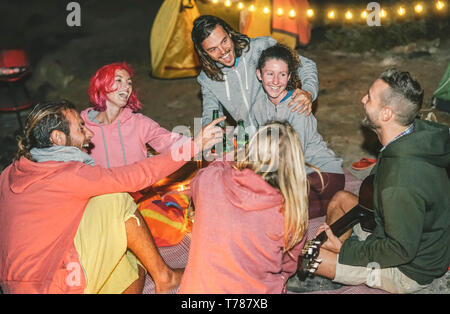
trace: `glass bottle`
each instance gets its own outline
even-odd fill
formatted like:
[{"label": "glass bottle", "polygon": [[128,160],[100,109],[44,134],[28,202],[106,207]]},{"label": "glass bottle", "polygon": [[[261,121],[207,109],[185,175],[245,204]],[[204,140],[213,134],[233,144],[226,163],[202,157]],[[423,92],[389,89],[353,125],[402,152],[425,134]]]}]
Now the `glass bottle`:
[{"label": "glass bottle", "polygon": [[245,127],[244,122],[243,120],[239,120],[238,123],[238,131],[235,137],[237,149],[244,147],[249,141],[249,137],[248,133],[245,132]]}]

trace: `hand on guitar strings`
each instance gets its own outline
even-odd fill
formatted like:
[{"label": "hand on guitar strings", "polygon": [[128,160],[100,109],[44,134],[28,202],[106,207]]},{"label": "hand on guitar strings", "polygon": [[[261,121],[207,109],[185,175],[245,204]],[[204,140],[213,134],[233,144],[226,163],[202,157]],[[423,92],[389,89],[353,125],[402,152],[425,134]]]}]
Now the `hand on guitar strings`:
[{"label": "hand on guitar strings", "polygon": [[316,236],[322,232],[325,231],[328,238],[321,247],[325,249],[333,252],[337,254],[339,253],[342,245],[342,243],[339,239],[339,238],[335,236],[330,228],[330,226],[325,223],[319,227]]}]

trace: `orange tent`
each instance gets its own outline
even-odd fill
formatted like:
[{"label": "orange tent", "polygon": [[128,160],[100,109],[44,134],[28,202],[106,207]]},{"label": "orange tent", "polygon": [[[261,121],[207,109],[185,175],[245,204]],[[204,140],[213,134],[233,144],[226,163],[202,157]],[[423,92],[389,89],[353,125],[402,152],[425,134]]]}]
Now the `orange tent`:
[{"label": "orange tent", "polygon": [[[306,45],[309,43],[311,35],[311,26],[307,18],[306,13],[309,7],[308,0],[256,0],[254,4],[255,11],[246,10],[241,12],[241,32],[248,35],[250,37],[271,36],[280,42],[294,48],[299,44]],[[269,13],[264,13],[263,7],[271,8]],[[289,12],[294,9],[295,16],[290,16]]]}]

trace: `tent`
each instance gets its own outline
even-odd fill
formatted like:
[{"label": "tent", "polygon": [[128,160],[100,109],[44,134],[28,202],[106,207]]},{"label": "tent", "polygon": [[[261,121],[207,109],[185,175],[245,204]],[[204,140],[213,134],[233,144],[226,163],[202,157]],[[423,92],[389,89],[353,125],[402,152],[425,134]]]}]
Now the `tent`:
[{"label": "tent", "polygon": [[[298,44],[305,45],[309,43],[311,35],[311,25],[308,20],[306,13],[309,7],[308,0],[254,0],[254,7],[258,9],[253,11],[247,10],[241,11],[241,24],[240,31],[252,38],[263,36],[271,36],[279,42],[284,44],[294,49]],[[294,10],[296,16],[289,16],[290,10]],[[266,13],[260,8],[269,7],[269,11]]]},{"label": "tent", "polygon": [[449,63],[445,72],[434,93],[433,92],[432,104],[436,109],[450,113],[450,63]]},{"label": "tent", "polygon": [[154,77],[167,79],[189,77],[197,76],[200,71],[200,66],[191,38],[191,33],[193,25],[193,21],[200,15],[194,0],[165,0],[158,12],[152,27],[150,39],[150,46],[152,73]]}]

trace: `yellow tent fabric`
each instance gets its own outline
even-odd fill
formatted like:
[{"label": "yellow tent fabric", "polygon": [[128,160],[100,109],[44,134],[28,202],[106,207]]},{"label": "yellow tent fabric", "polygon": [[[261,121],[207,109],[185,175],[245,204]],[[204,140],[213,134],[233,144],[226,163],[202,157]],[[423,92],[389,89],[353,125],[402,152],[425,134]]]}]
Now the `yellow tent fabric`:
[{"label": "yellow tent fabric", "polygon": [[152,71],[152,75],[159,78],[164,78],[168,79],[197,76],[200,71],[200,66],[191,38],[191,33],[194,21],[200,14],[194,1],[192,0],[165,0],[158,12],[152,27],[150,39],[150,44]]}]

